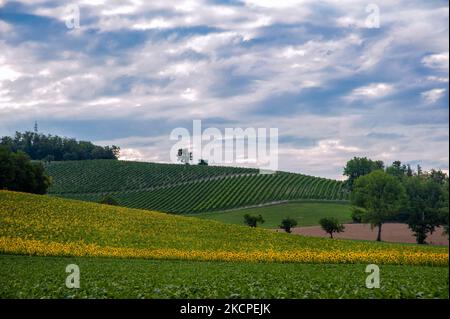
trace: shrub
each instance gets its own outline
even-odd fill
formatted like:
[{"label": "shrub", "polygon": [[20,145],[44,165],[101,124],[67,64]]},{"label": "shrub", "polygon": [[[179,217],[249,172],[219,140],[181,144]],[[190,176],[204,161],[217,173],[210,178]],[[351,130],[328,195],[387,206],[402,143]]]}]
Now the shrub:
[{"label": "shrub", "polygon": [[329,234],[330,234],[330,238],[333,238],[333,233],[338,233],[343,232],[345,228],[343,224],[339,223],[339,222],[336,218],[330,217],[332,218],[322,218],[319,222],[323,230]]},{"label": "shrub", "polygon": [[288,217],[288,218],[283,219],[280,225],[279,226],[280,228],[285,230],[287,233],[291,233],[291,228],[295,227],[298,224],[296,220]]},{"label": "shrub", "polygon": [[261,215],[255,216],[247,214],[245,214],[244,217],[244,223],[249,226],[252,227],[257,227],[257,224],[260,223],[264,223],[265,221]]}]

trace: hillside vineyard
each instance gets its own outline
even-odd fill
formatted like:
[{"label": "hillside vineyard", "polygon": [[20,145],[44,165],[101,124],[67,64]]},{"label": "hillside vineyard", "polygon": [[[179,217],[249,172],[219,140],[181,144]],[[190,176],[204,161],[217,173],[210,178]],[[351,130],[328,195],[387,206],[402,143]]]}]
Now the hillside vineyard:
[{"label": "hillside vineyard", "polygon": [[259,174],[257,169],[211,166],[163,164],[109,160],[91,160],[83,161],[54,162],[46,165],[47,173],[53,178],[53,185],[48,191],[52,195],[88,201],[98,201],[108,194],[118,201],[121,206],[155,210],[176,213],[196,213],[237,208],[279,201],[302,200],[320,200],[343,201],[347,200],[348,195],[340,181],[286,172],[277,172],[273,174]]}]

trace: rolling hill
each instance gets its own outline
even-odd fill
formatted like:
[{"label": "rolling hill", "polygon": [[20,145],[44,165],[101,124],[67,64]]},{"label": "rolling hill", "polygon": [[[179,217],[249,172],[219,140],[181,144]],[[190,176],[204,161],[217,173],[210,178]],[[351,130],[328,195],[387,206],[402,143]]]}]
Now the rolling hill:
[{"label": "rolling hill", "polygon": [[440,247],[435,247],[314,238],[273,232],[268,230],[228,224],[215,221],[162,213],[77,201],[46,196],[4,191],[0,191],[0,253],[37,255],[46,256],[106,257],[221,261],[327,263],[367,263],[421,265],[448,265],[448,249]]},{"label": "rolling hill", "polygon": [[82,161],[53,162],[45,165],[47,173],[53,178],[53,185],[49,190],[49,194],[68,198],[97,202],[106,195],[114,197],[121,206],[177,213],[195,213],[217,211],[280,201],[301,200],[306,199],[336,201],[345,201],[348,195],[343,187],[343,183],[338,181],[299,174],[283,172],[277,172],[273,174],[258,174],[258,170],[246,168],[150,163],[108,160],[88,160]]}]

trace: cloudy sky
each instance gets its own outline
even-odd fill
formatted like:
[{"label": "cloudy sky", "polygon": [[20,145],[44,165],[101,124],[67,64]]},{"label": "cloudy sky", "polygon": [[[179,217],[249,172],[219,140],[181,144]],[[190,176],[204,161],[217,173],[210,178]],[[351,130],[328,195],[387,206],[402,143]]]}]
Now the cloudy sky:
[{"label": "cloudy sky", "polygon": [[[17,130],[32,130],[36,120],[41,132],[61,135],[121,146],[123,158],[161,162],[169,161],[169,151],[174,142],[169,139],[170,132],[177,127],[192,129],[192,120],[201,119],[203,127],[279,128],[279,169],[339,179],[346,161],[354,156],[365,156],[390,162],[397,160],[424,167],[448,170],[449,110],[448,78],[449,74],[449,1],[373,1],[372,5],[363,1],[269,0],[116,1],[98,0],[62,1],[40,0],[9,1],[0,0],[0,135],[11,135]],[[80,8],[80,28],[71,28],[74,8]],[[379,10],[379,27],[375,24]]]}]

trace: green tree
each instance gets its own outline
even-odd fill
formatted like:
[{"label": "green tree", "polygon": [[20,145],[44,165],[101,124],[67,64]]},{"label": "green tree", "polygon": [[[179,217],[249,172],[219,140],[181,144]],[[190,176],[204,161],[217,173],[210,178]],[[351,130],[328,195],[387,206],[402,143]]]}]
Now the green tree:
[{"label": "green tree", "polygon": [[378,227],[377,241],[381,241],[381,232],[383,223],[391,220],[404,204],[406,196],[405,189],[402,183],[396,178],[381,170],[377,170],[367,175],[359,177],[355,182],[353,191],[351,195],[351,200],[354,205],[364,208],[366,211],[366,220],[371,223],[372,226]]},{"label": "green tree", "polygon": [[332,217],[328,218],[321,218],[319,222],[322,228],[326,233],[330,234],[330,238],[333,238],[333,233],[339,233],[344,231],[345,230],[345,226],[339,222],[336,218]]},{"label": "green tree", "polygon": [[252,227],[257,227],[257,224],[260,223],[264,223],[265,221],[261,215],[255,216],[247,214],[245,214],[244,217],[244,223],[249,226]]},{"label": "green tree", "polygon": [[295,227],[298,224],[296,220],[292,218],[286,217],[288,218],[283,219],[280,225],[279,226],[280,228],[285,230],[287,233],[291,233],[291,228]]},{"label": "green tree", "polygon": [[441,211],[444,205],[444,188],[440,181],[433,179],[430,175],[426,177],[414,176],[405,180],[405,185],[407,196],[407,202],[406,207],[409,217],[407,222],[409,227],[413,232],[418,244],[425,244],[428,234],[432,234],[438,226],[442,223],[442,218]]},{"label": "green tree", "polygon": [[358,157],[354,157],[353,159],[349,160],[344,168],[343,176],[344,175],[348,177],[346,183],[347,187],[352,191],[355,180],[360,177],[368,174],[376,170],[384,169],[384,163],[381,161],[376,161],[369,159],[365,157],[362,158]]},{"label": "green tree", "polygon": [[391,166],[389,166],[386,168],[386,172],[391,175],[400,179],[401,179],[407,176],[408,174],[408,166],[405,165],[400,162],[402,161],[394,161]]},{"label": "green tree", "polygon": [[45,194],[51,183],[51,178],[45,174],[44,168],[41,163],[32,163],[28,155],[22,152],[13,152],[9,149],[5,147],[0,147],[0,189],[5,189],[24,192],[40,194]]}]

